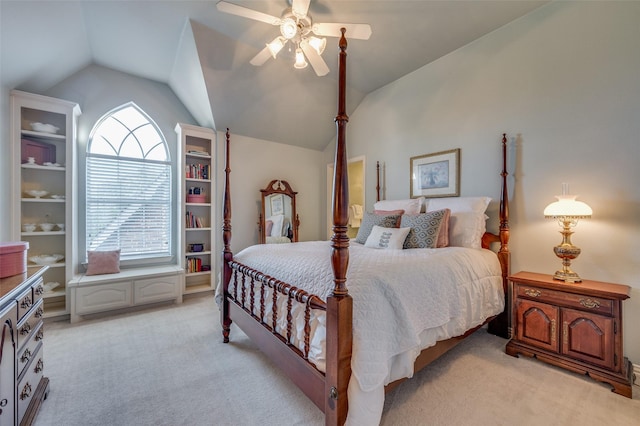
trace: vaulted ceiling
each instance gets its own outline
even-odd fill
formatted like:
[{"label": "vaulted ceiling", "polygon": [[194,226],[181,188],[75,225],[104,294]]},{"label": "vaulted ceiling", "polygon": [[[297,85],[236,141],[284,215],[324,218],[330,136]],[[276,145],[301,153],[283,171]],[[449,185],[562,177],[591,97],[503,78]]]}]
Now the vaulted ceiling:
[{"label": "vaulted ceiling", "polygon": [[[106,0],[0,0],[0,79],[4,88],[43,93],[64,79],[92,63],[168,84],[189,110],[200,125],[222,129],[229,127],[236,134],[321,150],[335,137],[337,58],[337,39],[329,37],[323,57],[331,69],[328,75],[318,78],[311,67],[294,70],[292,53],[284,51],[260,67],[251,66],[249,61],[278,34],[278,28],[265,23],[223,13],[216,9],[216,1]],[[369,40],[348,40],[348,112],[352,112],[365,95],[417,69],[532,11],[548,1],[506,0],[381,1],[311,0],[309,12],[315,22],[369,23],[373,33]],[[247,1],[229,1],[277,17],[289,4],[284,0]]]}]

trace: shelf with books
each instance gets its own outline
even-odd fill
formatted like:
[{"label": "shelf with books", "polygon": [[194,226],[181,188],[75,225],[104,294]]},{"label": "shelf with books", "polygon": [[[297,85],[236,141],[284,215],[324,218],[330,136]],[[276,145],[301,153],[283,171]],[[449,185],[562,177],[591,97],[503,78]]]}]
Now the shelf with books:
[{"label": "shelf with books", "polygon": [[179,187],[179,197],[182,201],[181,206],[181,236],[180,251],[182,255],[182,266],[185,272],[185,288],[184,293],[188,294],[214,290],[214,285],[211,271],[215,269],[215,238],[212,232],[212,225],[215,221],[214,211],[215,207],[215,165],[213,153],[215,153],[216,133],[211,129],[180,123],[175,128],[179,139],[180,155],[180,169],[181,183]]}]

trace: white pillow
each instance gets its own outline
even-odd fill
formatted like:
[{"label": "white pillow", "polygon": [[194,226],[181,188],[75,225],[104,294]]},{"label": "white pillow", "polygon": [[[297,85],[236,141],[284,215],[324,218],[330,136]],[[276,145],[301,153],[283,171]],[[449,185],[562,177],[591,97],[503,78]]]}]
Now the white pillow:
[{"label": "white pillow", "polygon": [[486,231],[486,215],[482,212],[473,212],[469,211],[463,212],[451,212],[449,223],[449,246],[465,247],[472,248],[481,248],[481,241],[482,237]]},{"label": "white pillow", "polygon": [[265,220],[271,220],[273,224],[270,236],[274,237],[278,237],[282,236],[282,232],[284,219],[284,215],[276,215],[270,217]]},{"label": "white pillow", "polygon": [[374,210],[390,211],[397,210],[404,210],[404,214],[411,215],[416,215],[421,212],[423,203],[425,199],[424,197],[413,198],[415,199],[393,200],[385,200],[379,201],[374,204]]},{"label": "white pillow", "polygon": [[406,238],[411,228],[387,228],[374,225],[372,230],[364,245],[366,247],[382,249],[402,249]]},{"label": "white pillow", "polygon": [[484,213],[486,210],[491,200],[490,197],[446,197],[442,198],[434,198],[426,200],[426,210],[427,212],[445,209],[450,209],[452,213],[459,212],[477,212]]}]

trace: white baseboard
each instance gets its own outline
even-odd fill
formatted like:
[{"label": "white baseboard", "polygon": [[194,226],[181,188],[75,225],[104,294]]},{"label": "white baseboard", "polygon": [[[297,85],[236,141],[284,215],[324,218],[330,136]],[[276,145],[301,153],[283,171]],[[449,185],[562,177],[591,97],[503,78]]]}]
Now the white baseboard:
[{"label": "white baseboard", "polygon": [[631,364],[633,365],[633,369],[635,376],[634,384],[640,386],[640,365],[638,364]]}]

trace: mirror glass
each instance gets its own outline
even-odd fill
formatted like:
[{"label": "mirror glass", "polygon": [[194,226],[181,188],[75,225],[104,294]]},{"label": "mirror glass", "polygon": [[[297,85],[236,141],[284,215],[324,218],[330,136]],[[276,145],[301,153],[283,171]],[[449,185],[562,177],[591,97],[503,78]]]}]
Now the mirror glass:
[{"label": "mirror glass", "polygon": [[293,191],[287,181],[281,180],[273,180],[268,184],[266,188],[261,190],[262,196],[262,209],[259,222],[260,243],[289,243],[298,241],[298,236],[299,218],[296,211],[296,196],[297,192]]}]

